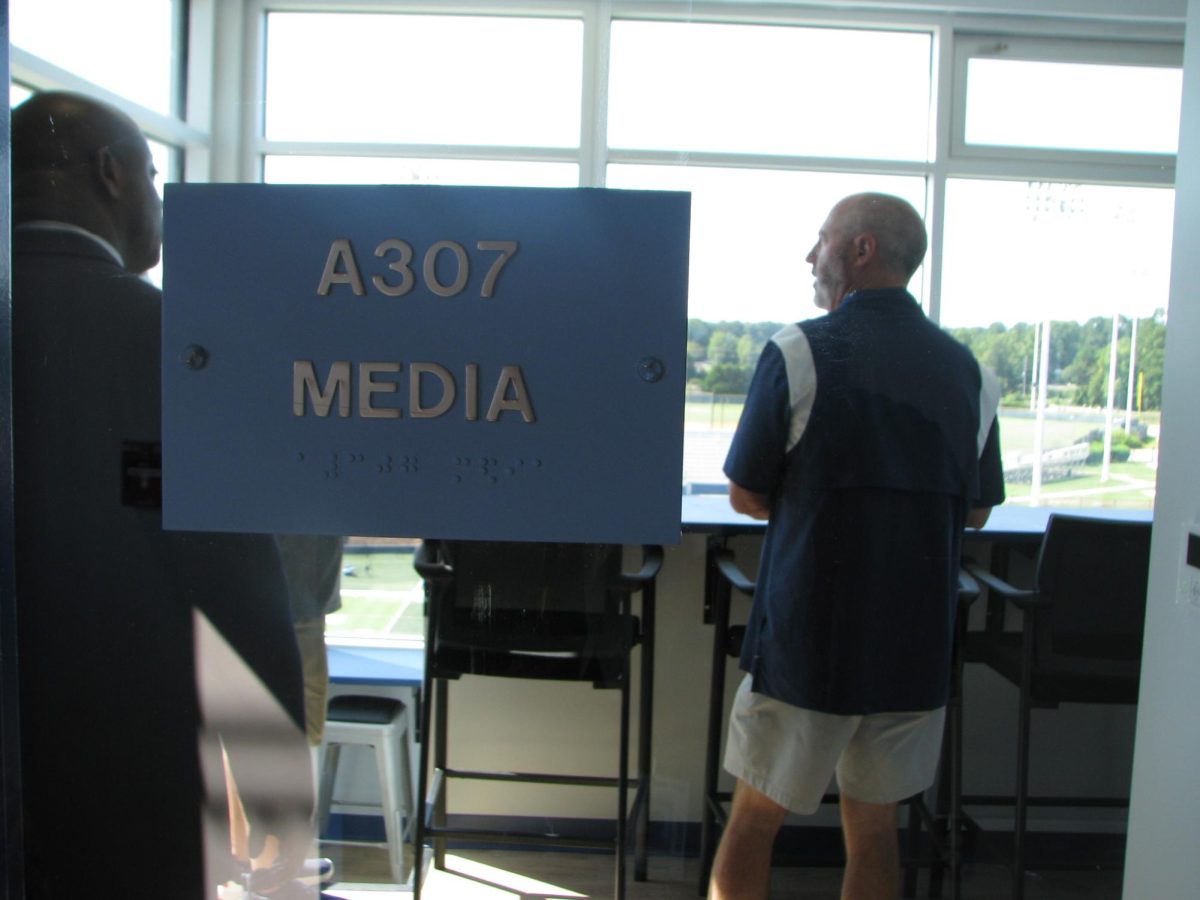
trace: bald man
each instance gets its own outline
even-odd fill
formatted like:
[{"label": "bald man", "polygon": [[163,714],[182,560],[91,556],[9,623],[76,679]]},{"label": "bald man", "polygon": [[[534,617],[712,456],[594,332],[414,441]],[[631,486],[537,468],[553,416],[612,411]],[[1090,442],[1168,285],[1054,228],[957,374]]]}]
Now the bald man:
[{"label": "bald man", "polygon": [[[201,613],[269,690],[283,713],[281,733],[296,740],[272,743],[270,764],[280,773],[294,766],[305,795],[291,796],[284,790],[257,798],[243,736],[222,736],[240,784],[251,789],[244,799],[260,852],[312,808],[300,672],[278,553],[270,537],[163,532],[161,521],[160,292],[138,275],[159,261],[162,219],[151,153],[134,122],[117,110],[82,95],[50,92],[35,95],[12,112],[14,436],[18,622],[26,892],[28,898],[136,897],[211,898],[223,865],[205,875],[202,849],[203,783],[197,744],[201,716],[195,670],[195,616]],[[231,874],[247,861],[226,859]],[[219,826],[225,810],[206,813]]]},{"label": "bald man", "polygon": [[889,195],[859,194],[840,201],[829,214],[810,253],[816,305],[829,314],[787,327],[773,337],[759,361],[725,466],[733,508],[768,523],[740,664],[745,673],[731,715],[724,767],[737,778],[731,814],[714,862],[710,892],[712,899],[766,898],[772,845],[787,813],[813,814],[834,775],[838,784],[847,860],[842,895],[845,900],[892,900],[900,888],[895,806],[933,784],[949,687],[961,537],[965,525],[980,527],[1004,496],[996,415],[999,393],[995,379],[963,347],[927,320],[906,287],[927,251],[924,225],[910,204]]}]

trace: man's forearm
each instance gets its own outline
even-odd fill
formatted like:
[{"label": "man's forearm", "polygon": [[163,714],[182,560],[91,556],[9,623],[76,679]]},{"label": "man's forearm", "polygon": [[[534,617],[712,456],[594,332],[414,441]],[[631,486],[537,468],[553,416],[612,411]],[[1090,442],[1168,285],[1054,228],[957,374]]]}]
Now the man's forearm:
[{"label": "man's forearm", "polygon": [[980,507],[971,509],[967,512],[966,522],[967,526],[976,529],[982,528],[988,520],[992,507]]},{"label": "man's forearm", "polygon": [[751,491],[731,481],[730,486],[730,504],[735,511],[759,520],[768,520],[770,512],[770,499],[768,495]]}]

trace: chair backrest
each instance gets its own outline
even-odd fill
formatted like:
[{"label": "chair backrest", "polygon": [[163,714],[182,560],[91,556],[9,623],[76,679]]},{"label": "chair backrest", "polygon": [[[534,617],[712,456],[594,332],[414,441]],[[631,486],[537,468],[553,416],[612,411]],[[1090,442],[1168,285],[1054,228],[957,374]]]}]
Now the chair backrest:
[{"label": "chair backrest", "polygon": [[[448,541],[439,543],[438,554],[452,571],[444,583],[429,583],[431,649],[435,665],[444,670],[530,677],[591,677],[594,661],[617,659],[635,639],[636,621],[622,614],[622,597],[628,595],[621,582],[622,545]],[[535,654],[556,654],[539,659]]]},{"label": "chair backrest", "polygon": [[1151,524],[1053,514],[1050,518],[1037,565],[1037,591],[1052,603],[1048,615],[1040,616],[1044,623],[1038,636],[1038,653],[1106,659],[1138,660],[1141,654],[1149,564]]}]

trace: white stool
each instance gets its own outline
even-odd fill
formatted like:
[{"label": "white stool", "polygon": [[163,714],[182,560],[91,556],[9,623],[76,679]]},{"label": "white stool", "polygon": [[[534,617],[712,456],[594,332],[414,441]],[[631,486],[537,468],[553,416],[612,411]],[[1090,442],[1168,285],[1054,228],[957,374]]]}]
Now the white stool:
[{"label": "white stool", "polygon": [[[323,743],[324,754],[318,798],[318,822],[324,830],[332,807],[332,796],[341,748],[345,745],[362,745],[374,748],[381,802],[376,808],[383,816],[386,842],[393,875],[398,884],[404,881],[403,845],[406,836],[405,819],[411,826],[414,809],[408,746],[408,725],[405,704],[395,698],[372,696],[338,696],[329,701]],[[342,843],[335,840],[326,843]]]}]

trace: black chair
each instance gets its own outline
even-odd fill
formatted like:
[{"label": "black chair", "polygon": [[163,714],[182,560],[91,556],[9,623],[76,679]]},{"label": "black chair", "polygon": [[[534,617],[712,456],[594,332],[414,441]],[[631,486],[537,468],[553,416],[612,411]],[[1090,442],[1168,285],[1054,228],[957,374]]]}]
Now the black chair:
[{"label": "black chair", "polygon": [[[951,691],[943,739],[942,765],[936,813],[930,811],[921,795],[909,799],[908,850],[904,861],[905,875],[903,897],[915,896],[917,870],[922,864],[930,867],[929,897],[940,897],[942,878],[947,866],[951,872],[952,897],[957,900],[961,884],[960,817],[961,807],[961,714],[962,638],[970,604],[979,596],[979,588],[968,574],[960,574]],[[728,818],[726,804],[732,800],[732,792],[719,790],[720,755],[724,725],[726,659],[739,657],[746,627],[730,624],[733,591],[752,599],[756,584],[739,569],[732,553],[720,539],[712,539],[706,555],[705,596],[705,616],[714,626],[703,795],[698,893],[706,894],[719,835]],[[931,843],[931,853],[922,860],[920,837],[924,826]],[[837,803],[837,794],[827,794],[821,802]],[[830,859],[830,865],[841,861]]]},{"label": "black chair", "polygon": [[990,615],[987,630],[967,633],[965,659],[987,665],[1019,689],[1015,797],[964,796],[965,805],[1015,805],[1012,865],[1014,900],[1022,899],[1026,858],[1026,823],[1028,806],[1128,806],[1128,798],[1029,797],[1029,770],[1031,709],[1054,709],[1062,703],[1127,704],[1137,703],[1151,533],[1151,524],[1053,514],[1050,518],[1036,563],[1033,589],[1019,590],[977,564],[967,568],[989,591],[989,606],[1008,600],[1022,613],[1021,632],[1003,630],[1003,615]]},{"label": "black chair", "polygon": [[[621,545],[425,541],[414,563],[426,583],[427,609],[426,674],[424,679],[418,797],[427,798],[426,814],[417,816],[413,894],[419,900],[425,840],[432,839],[434,866],[444,869],[446,839],[613,850],[615,854],[615,897],[624,898],[628,838],[632,832],[636,845],[635,878],[645,880],[649,802],[655,579],[663,561],[661,547],[644,547],[642,568],[636,573],[623,572]],[[448,682],[466,674],[592,683],[595,688],[621,691],[616,775],[584,776],[538,773],[484,772],[452,768],[448,763]],[[456,779],[616,788],[617,800],[614,834],[610,840],[491,828],[454,827],[447,820],[447,781]],[[630,652],[640,643],[641,655],[636,778],[629,778]],[[632,613],[632,594],[641,594],[640,617]],[[629,803],[629,786],[637,785],[633,803]],[[432,783],[428,782],[432,754]]]}]

